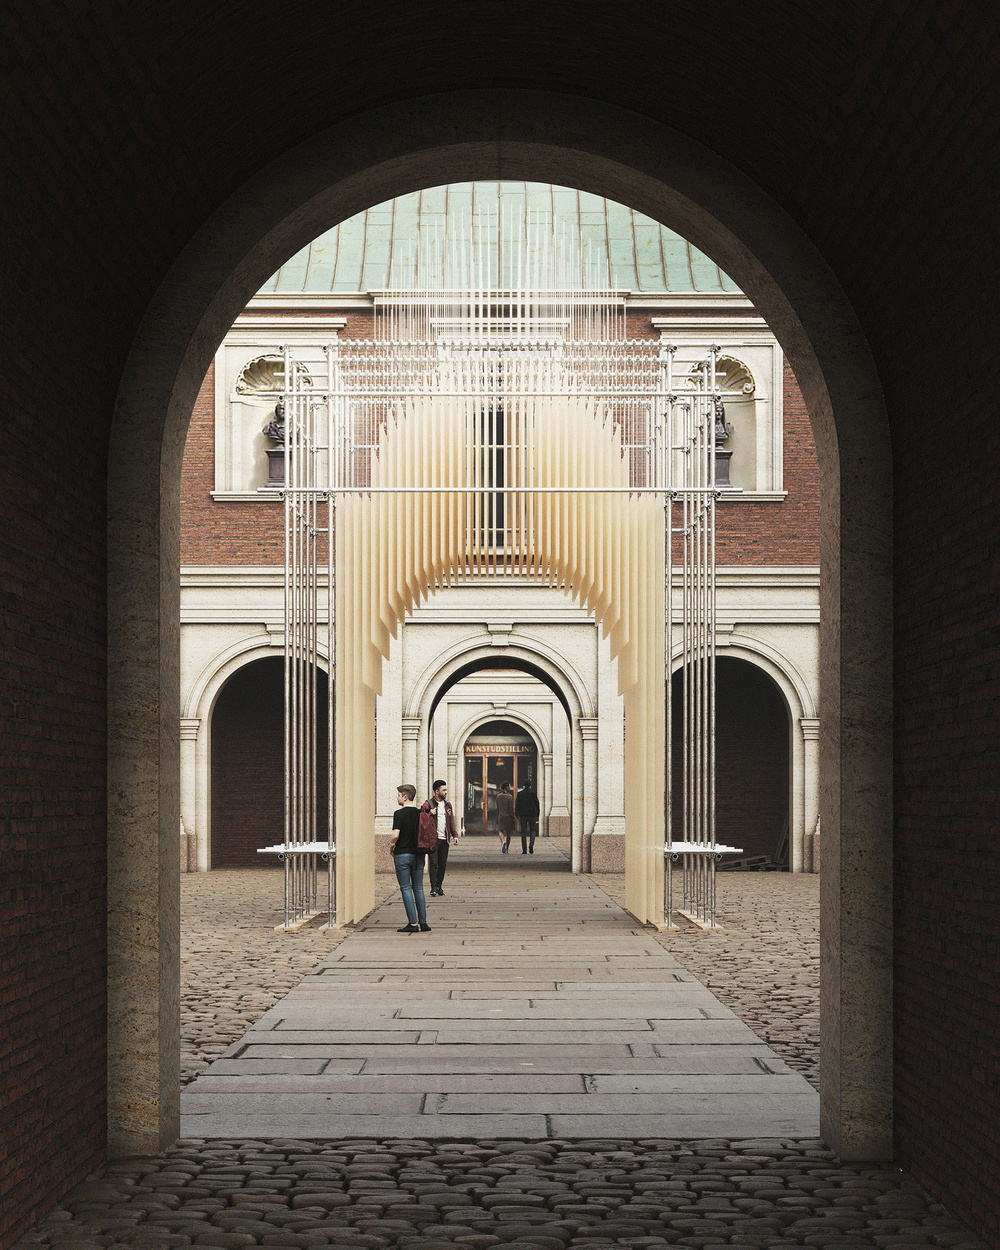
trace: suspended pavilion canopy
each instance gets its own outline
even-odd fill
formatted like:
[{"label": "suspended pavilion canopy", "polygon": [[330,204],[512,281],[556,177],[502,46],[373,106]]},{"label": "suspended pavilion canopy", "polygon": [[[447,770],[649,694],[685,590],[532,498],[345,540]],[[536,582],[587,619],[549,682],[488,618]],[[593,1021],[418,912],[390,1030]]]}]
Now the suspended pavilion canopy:
[{"label": "suspended pavilion canopy", "polygon": [[447,185],[411,193],[368,209],[319,236],[293,257],[264,285],[259,294],[353,294],[443,283],[439,248],[433,244],[442,236],[471,231],[493,252],[492,273],[503,275],[519,267],[514,251],[530,222],[550,222],[552,235],[564,235],[607,271],[613,289],[634,294],[740,295],[739,287],[717,264],[675,232],[633,209],[593,194],[549,184],[525,182],[476,182]]}]

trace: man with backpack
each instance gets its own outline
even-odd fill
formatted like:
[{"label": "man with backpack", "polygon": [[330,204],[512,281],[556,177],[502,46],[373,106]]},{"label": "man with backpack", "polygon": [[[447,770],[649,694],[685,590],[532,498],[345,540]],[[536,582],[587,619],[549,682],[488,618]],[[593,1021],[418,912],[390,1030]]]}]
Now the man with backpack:
[{"label": "man with backpack", "polygon": [[432,789],[432,797],[421,806],[419,837],[421,846],[431,841],[432,831],[434,848],[429,855],[429,871],[432,896],[444,897],[442,884],[447,864],[449,845],[457,842],[458,837],[452,805],[447,800],[446,781],[435,779]]}]

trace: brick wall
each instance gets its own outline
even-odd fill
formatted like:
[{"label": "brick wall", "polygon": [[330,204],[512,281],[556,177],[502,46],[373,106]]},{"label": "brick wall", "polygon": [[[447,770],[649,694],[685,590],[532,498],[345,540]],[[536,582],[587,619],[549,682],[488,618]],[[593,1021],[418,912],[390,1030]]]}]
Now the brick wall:
[{"label": "brick wall", "polygon": [[[784,365],[784,500],[761,502],[723,501],[719,508],[717,527],[717,558],[720,565],[819,564],[819,505],[818,472],[814,442],[805,404],[791,369]],[[181,537],[182,564],[191,565],[279,565],[283,559],[283,509],[279,501],[241,502],[211,499],[215,481],[214,412],[215,365],[203,383],[194,408],[185,449],[182,484]],[[371,338],[373,321],[371,313],[348,310],[340,337]],[[629,313],[626,326],[629,338],[657,338],[648,314]]]},{"label": "brick wall", "polygon": [[787,494],[783,501],[744,502],[737,499],[723,499],[717,507],[717,560],[720,565],[819,565],[819,482],[815,446],[806,406],[793,373],[786,362],[784,369],[783,410],[783,438],[784,446],[783,487]]},{"label": "brick wall", "polygon": [[[283,659],[268,657],[245,666],[231,677],[217,699],[211,722],[212,765],[211,770],[211,867],[273,867],[275,861],[257,854],[257,848],[284,840],[284,780]],[[322,761],[326,748],[326,702],[325,675],[321,675],[317,720],[321,728],[317,754]],[[320,776],[318,788],[321,832],[317,836],[325,839],[326,797],[325,776]]]},{"label": "brick wall", "polygon": [[215,487],[215,367],[213,363],[201,388],[192,413],[184,455],[181,491],[181,562],[186,565],[283,565],[284,508],[280,499],[245,502],[212,499],[211,494]]}]

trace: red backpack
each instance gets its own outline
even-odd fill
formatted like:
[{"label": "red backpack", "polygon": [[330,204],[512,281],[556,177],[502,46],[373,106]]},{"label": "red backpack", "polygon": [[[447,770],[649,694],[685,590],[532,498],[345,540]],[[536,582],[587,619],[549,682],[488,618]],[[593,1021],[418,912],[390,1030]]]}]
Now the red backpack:
[{"label": "red backpack", "polygon": [[428,801],[420,808],[417,836],[417,848],[419,853],[432,853],[436,850],[437,842],[437,818],[435,813],[431,812]]}]

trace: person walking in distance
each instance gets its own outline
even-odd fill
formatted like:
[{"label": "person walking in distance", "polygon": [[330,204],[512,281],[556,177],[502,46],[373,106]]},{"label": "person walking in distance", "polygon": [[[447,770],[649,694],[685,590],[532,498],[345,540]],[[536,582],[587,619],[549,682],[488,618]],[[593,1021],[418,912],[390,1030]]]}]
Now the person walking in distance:
[{"label": "person walking in distance", "polygon": [[393,817],[393,831],[390,848],[408,922],[406,926],[396,931],[403,933],[429,932],[430,928],[426,921],[426,909],[423,885],[424,855],[418,848],[417,837],[419,821],[419,813],[414,801],[416,790],[412,785],[404,784],[397,788],[397,809]]},{"label": "person walking in distance", "polygon": [[458,838],[452,805],[447,800],[447,790],[445,780],[435,780],[432,789],[432,797],[423,804],[421,811],[432,814],[436,818],[437,832],[436,850],[429,855],[429,871],[432,896],[444,897],[442,883],[445,875],[450,844],[457,842]]},{"label": "person walking in distance", "polygon": [[510,841],[516,827],[516,822],[514,808],[514,800],[509,782],[504,782],[496,799],[498,825],[498,833],[503,842],[501,852],[505,854],[509,852]]},{"label": "person walking in distance", "polygon": [[534,845],[538,830],[538,823],[540,808],[538,797],[532,790],[530,783],[526,783],[519,792],[515,801],[515,814],[520,827],[522,854],[529,853],[534,854]]}]

